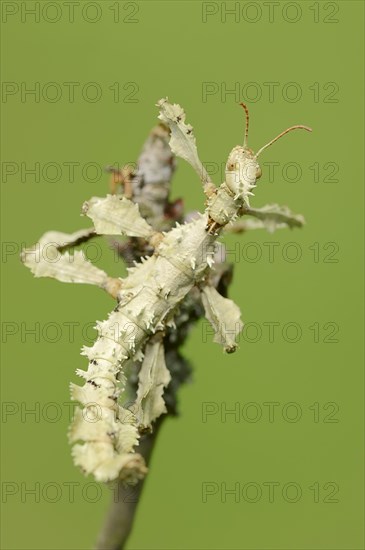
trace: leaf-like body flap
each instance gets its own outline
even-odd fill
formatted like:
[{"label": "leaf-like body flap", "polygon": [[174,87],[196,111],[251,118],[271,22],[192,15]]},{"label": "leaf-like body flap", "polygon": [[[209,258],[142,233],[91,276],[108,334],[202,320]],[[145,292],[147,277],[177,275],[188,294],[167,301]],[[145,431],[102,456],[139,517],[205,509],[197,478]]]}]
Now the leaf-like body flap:
[{"label": "leaf-like body flap", "polygon": [[112,452],[109,445],[102,442],[93,442],[83,445],[77,444],[73,446],[72,453],[75,465],[80,466],[86,475],[92,473],[95,477],[96,481],[103,482],[113,481],[119,479],[133,485],[143,478],[147,472],[143,457],[137,453],[128,453],[116,454]]},{"label": "leaf-like body flap", "polygon": [[186,115],[183,108],[178,104],[170,104],[167,99],[160,99],[157,105],[160,109],[159,119],[169,126],[171,132],[170,145],[172,152],[186,161],[193,167],[199,176],[204,186],[205,192],[214,190],[215,186],[212,183],[208,174],[199,158],[196,144],[196,140],[193,131],[193,127],[185,122]]},{"label": "leaf-like body flap", "polygon": [[210,286],[203,287],[201,295],[206,317],[211,324],[215,333],[214,342],[221,344],[227,353],[231,353],[235,351],[237,347],[236,339],[244,326],[240,318],[241,313],[239,307],[231,300],[220,295],[214,287]]},{"label": "leaf-like body flap", "polygon": [[270,233],[277,229],[289,227],[289,228],[300,227],[304,225],[305,221],[303,216],[298,214],[294,214],[288,207],[276,204],[270,204],[258,209],[251,208],[250,207],[246,213],[260,220],[262,224],[261,227],[267,229]]},{"label": "leaf-like body flap", "polygon": [[148,224],[140,214],[138,205],[127,199],[125,197],[121,198],[115,195],[107,195],[106,198],[93,197],[83,205],[83,213],[92,219],[97,233],[105,235],[125,235],[145,238],[148,239],[153,235],[154,231],[152,227]]},{"label": "leaf-like body flap", "polygon": [[62,282],[75,283],[86,283],[104,287],[108,284],[109,278],[105,272],[91,264],[82,251],[75,251],[73,255],[67,251],[62,254],[61,250],[82,241],[95,234],[94,229],[80,230],[72,234],[53,231],[48,232],[43,235],[37,244],[32,247],[22,251],[21,259],[26,266],[31,270],[35,277],[52,277]]},{"label": "leaf-like body flap", "polygon": [[151,429],[152,423],[162,414],[167,412],[163,396],[164,389],[170,381],[171,377],[170,373],[166,366],[163,343],[160,340],[147,344],[143,361],[139,374],[139,382],[136,401],[137,411],[136,415],[139,421],[140,430]]},{"label": "leaf-like body flap", "polygon": [[250,207],[245,210],[245,214],[252,217],[246,217],[228,224],[224,227],[226,232],[237,233],[241,233],[255,229],[265,229],[271,233],[279,229],[287,228],[302,227],[305,223],[304,217],[302,215],[292,213],[288,207],[275,204],[271,204],[258,209],[255,209]]}]

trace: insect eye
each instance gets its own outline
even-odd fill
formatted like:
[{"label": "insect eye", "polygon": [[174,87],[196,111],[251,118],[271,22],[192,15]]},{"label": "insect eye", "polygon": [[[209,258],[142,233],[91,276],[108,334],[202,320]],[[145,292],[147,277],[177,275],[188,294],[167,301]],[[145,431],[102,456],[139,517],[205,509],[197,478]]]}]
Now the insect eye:
[{"label": "insect eye", "polygon": [[259,166],[256,170],[256,179],[259,179],[262,175],[262,171],[260,167]]}]

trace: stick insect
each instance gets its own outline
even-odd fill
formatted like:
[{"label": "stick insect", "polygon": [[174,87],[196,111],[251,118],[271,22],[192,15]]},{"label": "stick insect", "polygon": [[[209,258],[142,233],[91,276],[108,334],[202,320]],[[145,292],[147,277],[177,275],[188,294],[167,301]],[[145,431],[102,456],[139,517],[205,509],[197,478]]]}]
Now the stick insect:
[{"label": "stick insect", "polygon": [[[94,227],[69,234],[48,231],[35,247],[23,250],[22,259],[36,277],[52,277],[64,282],[85,283],[101,287],[117,300],[116,306],[107,319],[96,324],[98,336],[93,346],[81,349],[88,360],[88,369],[75,371],[85,381],[83,386],[71,384],[71,398],[79,403],[69,433],[74,461],[86,474],[93,474],[96,480],[106,482],[118,479],[133,483],[144,476],[147,470],[142,456],[136,452],[140,434],[151,429],[156,419],[166,411],[163,394],[171,378],[164,356],[163,339],[167,327],[174,327],[174,318],[185,298],[193,288],[199,291],[206,317],[213,327],[214,341],[222,345],[226,353],[233,353],[237,347],[237,338],[243,327],[238,306],[231,300],[222,296],[209,282],[209,273],[213,267],[218,237],[227,231],[239,233],[251,228],[261,227],[271,230],[283,227],[301,227],[304,222],[303,216],[291,214],[290,209],[273,204],[257,209],[250,207],[250,199],[261,175],[258,158],[264,150],[290,131],[297,129],[311,130],[308,126],[298,125],[288,128],[254,153],[248,146],[249,113],[246,105],[242,103],[246,119],[243,145],[232,148],[226,164],[225,180],[219,187],[215,186],[199,158],[192,126],[185,123],[185,111],[177,104],[170,104],[167,98],[158,102],[160,121],[170,129],[170,150],[190,164],[199,175],[206,198],[206,210],[188,223],[178,224],[167,232],[156,231],[141,215],[137,204],[122,194],[93,197],[84,203],[82,212],[92,220]],[[88,261],[81,250],[70,254],[68,249],[97,235],[126,235],[144,239],[153,250],[153,255],[144,258],[128,271],[127,278],[112,278]],[[141,362],[138,378],[138,388],[133,412],[119,403],[126,386],[125,370],[136,361]]]}]

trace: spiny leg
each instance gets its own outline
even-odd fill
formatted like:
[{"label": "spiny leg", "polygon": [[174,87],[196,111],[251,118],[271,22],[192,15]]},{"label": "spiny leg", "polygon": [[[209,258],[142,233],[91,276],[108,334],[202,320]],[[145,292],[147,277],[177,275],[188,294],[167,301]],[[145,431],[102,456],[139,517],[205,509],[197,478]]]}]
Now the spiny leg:
[{"label": "spiny leg", "polygon": [[21,254],[21,259],[26,266],[31,270],[35,277],[50,277],[62,282],[73,283],[81,283],[95,285],[105,290],[115,299],[122,285],[121,279],[109,277],[105,272],[92,264],[86,257],[82,251],[75,251],[73,255],[69,253],[69,249],[90,239],[96,236],[94,228],[91,229],[81,230],[71,234],[53,231],[45,233],[38,242],[33,247],[23,250]]},{"label": "spiny leg", "polygon": [[216,191],[216,187],[210,177],[199,158],[197,150],[196,141],[193,131],[193,127],[185,122],[186,115],[183,108],[177,104],[170,104],[166,98],[162,98],[156,105],[160,108],[160,113],[158,117],[162,122],[169,126],[171,133],[169,145],[174,154],[184,159],[194,168],[202,182],[204,193],[209,197]]},{"label": "spiny leg", "polygon": [[125,235],[135,237],[140,237],[146,239],[153,247],[157,246],[163,237],[161,233],[155,231],[140,214],[138,205],[127,199],[125,197],[121,198],[115,195],[109,195],[105,198],[93,197],[83,205],[83,213],[92,219],[97,234],[108,235]]},{"label": "spiny leg", "polygon": [[245,206],[244,208],[243,215],[251,216],[256,219],[248,218],[244,218],[236,221],[225,226],[225,232],[236,233],[241,233],[253,229],[266,229],[270,232],[283,228],[287,228],[302,227],[305,223],[304,217],[301,215],[292,213],[288,207],[275,204],[271,204],[258,209]]},{"label": "spiny leg", "polygon": [[140,431],[152,431],[152,423],[162,414],[167,412],[165,401],[163,396],[164,390],[171,380],[171,375],[166,365],[162,333],[157,333],[147,344],[144,351],[144,358],[139,373],[139,378],[137,394],[135,403],[137,410],[135,411]]},{"label": "spiny leg", "polygon": [[214,342],[221,344],[225,352],[230,353],[234,352],[237,348],[237,338],[243,328],[243,324],[240,318],[241,313],[239,307],[231,300],[222,296],[213,286],[206,285],[201,288],[201,297],[205,312],[205,316],[212,326],[215,334],[214,338]]}]

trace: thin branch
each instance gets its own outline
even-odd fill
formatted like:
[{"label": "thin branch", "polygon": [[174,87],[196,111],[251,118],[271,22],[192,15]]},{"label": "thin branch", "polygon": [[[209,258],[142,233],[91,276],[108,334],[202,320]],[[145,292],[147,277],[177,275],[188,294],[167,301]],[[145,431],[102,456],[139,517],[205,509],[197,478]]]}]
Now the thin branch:
[{"label": "thin branch", "polygon": [[[122,550],[131,532],[135,515],[144,484],[144,479],[132,487],[121,482],[117,482],[113,489],[113,499],[106,515],[104,523],[101,529],[95,546],[95,550]],[[147,434],[142,438],[138,449],[139,453],[143,456],[148,466],[150,459],[160,428],[165,416],[161,416],[155,424],[153,433]]]}]

